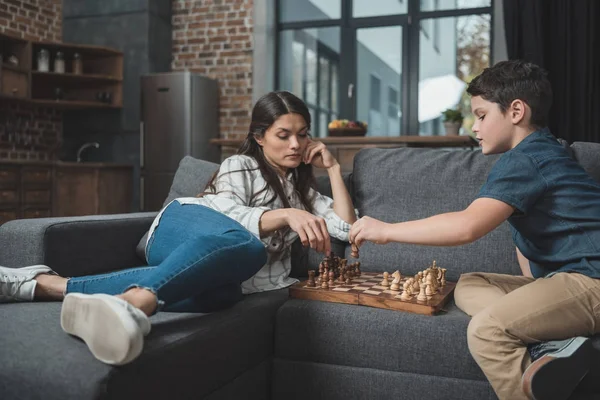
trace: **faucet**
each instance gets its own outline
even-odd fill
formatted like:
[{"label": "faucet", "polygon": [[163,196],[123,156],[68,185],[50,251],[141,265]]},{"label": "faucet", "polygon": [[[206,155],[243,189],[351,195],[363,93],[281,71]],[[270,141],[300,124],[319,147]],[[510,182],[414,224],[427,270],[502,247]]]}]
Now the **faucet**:
[{"label": "faucet", "polygon": [[81,159],[81,155],[84,150],[90,147],[92,147],[99,148],[100,146],[98,142],[88,142],[79,147],[79,148],[77,151],[77,161],[78,163],[82,161]]}]

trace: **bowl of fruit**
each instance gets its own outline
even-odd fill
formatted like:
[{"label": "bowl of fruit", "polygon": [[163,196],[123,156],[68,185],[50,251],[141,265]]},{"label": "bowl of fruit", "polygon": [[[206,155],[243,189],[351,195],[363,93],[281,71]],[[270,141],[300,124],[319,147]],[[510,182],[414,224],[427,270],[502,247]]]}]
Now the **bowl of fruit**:
[{"label": "bowl of fruit", "polygon": [[329,136],[364,136],[367,131],[367,123],[360,121],[355,121],[344,119],[337,119],[332,121],[328,124]]}]

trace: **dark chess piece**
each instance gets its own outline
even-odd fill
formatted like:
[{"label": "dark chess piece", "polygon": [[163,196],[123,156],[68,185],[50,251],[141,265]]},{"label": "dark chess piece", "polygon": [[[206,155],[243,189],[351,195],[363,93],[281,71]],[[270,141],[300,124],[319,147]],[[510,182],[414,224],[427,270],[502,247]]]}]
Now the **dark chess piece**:
[{"label": "dark chess piece", "polygon": [[351,243],[351,257],[355,258],[359,258],[359,250],[358,246],[354,243]]},{"label": "dark chess piece", "polygon": [[308,270],[308,280],[306,286],[309,287],[316,287],[315,276],[315,272],[314,270],[310,270],[309,272]]}]

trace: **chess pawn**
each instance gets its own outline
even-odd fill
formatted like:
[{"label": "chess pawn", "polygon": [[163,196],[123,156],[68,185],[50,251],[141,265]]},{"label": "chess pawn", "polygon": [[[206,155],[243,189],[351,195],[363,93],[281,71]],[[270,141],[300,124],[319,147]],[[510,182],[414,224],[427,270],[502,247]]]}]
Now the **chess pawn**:
[{"label": "chess pawn", "polygon": [[417,300],[422,302],[427,301],[426,288],[426,284],[421,284],[420,289],[420,291],[417,297]]},{"label": "chess pawn", "polygon": [[443,288],[446,284],[446,279],[445,277],[447,268],[442,268],[441,271],[441,285]]},{"label": "chess pawn", "polygon": [[425,294],[427,299],[431,299],[435,293],[435,291],[431,284],[427,283],[426,285]]},{"label": "chess pawn", "polygon": [[351,276],[349,272],[347,272],[346,274],[346,278],[345,282],[347,286],[348,285],[352,284],[352,280]]},{"label": "chess pawn", "polygon": [[416,275],[415,278],[410,278],[413,279],[413,290],[415,293],[420,291],[420,281],[418,277],[418,275]]},{"label": "chess pawn", "polygon": [[355,275],[359,277],[361,276],[360,263],[361,262],[356,262],[355,265]]},{"label": "chess pawn", "polygon": [[334,278],[335,280],[335,275],[334,271],[330,271],[329,274],[329,281],[328,283],[330,287],[333,287],[335,283]]},{"label": "chess pawn", "polygon": [[328,289],[329,287],[328,281],[325,274],[321,280],[321,288],[324,289]]},{"label": "chess pawn", "polygon": [[390,285],[389,278],[389,274],[388,272],[384,272],[383,275],[383,279],[380,284],[381,286],[385,287],[389,287]]},{"label": "chess pawn", "polygon": [[315,272],[314,270],[310,270],[309,272],[308,270],[308,280],[306,286],[309,287],[314,287],[316,286],[315,279]]},{"label": "chess pawn", "polygon": [[344,284],[346,280],[346,272],[344,271],[340,271],[339,278],[338,276],[338,281],[339,283]]},{"label": "chess pawn", "polygon": [[408,281],[406,281],[403,286],[403,292],[400,297],[403,300],[410,300],[412,296],[412,282]]}]

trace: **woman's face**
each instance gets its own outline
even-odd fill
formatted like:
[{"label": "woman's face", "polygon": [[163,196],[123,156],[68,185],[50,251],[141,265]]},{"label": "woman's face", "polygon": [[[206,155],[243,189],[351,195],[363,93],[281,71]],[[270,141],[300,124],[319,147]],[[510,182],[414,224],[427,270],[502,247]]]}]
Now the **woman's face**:
[{"label": "woman's face", "polygon": [[307,123],[301,115],[293,113],[289,113],[281,116],[268,128],[262,138],[256,137],[257,143],[262,147],[264,155],[267,161],[273,166],[284,176],[288,169],[298,167],[302,161],[302,156],[309,142]]}]

